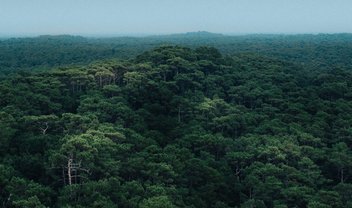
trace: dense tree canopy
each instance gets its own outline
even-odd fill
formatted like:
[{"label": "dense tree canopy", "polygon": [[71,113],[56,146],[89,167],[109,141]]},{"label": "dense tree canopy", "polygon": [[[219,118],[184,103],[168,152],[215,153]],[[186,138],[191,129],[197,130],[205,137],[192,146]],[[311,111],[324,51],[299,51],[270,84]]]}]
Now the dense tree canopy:
[{"label": "dense tree canopy", "polygon": [[7,77],[0,82],[0,202],[3,207],[136,207],[144,208],[209,207],[221,208],[242,207],[292,207],[325,208],[352,207],[352,72],[347,64],[331,68],[307,67],[289,59],[265,57],[257,54],[240,53],[230,56],[223,56],[217,49],[210,47],[189,48],[177,46],[163,46],[145,52],[130,60],[120,61],[102,61],[79,67],[63,67],[41,72],[20,72]]},{"label": "dense tree canopy", "polygon": [[[29,69],[34,70],[46,70],[56,67],[71,65],[85,65],[97,60],[116,58],[124,59],[129,58],[133,58],[141,53],[166,44],[187,46],[194,49],[203,46],[209,46],[217,48],[225,55],[232,55],[240,53],[253,53],[281,59],[296,63],[303,66],[324,69],[331,69],[339,67],[352,67],[352,34],[287,35],[251,35],[235,36],[216,34],[205,32],[195,32],[182,34],[157,36],[135,37],[97,38],[88,38],[77,36],[62,35],[56,36],[45,35],[34,38],[18,38],[0,39],[0,75],[19,70]],[[208,54],[208,58],[214,54]]]}]

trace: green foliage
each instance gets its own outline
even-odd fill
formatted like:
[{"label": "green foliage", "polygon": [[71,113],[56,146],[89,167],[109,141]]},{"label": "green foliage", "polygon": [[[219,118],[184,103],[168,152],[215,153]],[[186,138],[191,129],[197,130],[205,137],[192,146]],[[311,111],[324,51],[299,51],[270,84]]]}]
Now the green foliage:
[{"label": "green foliage", "polygon": [[153,197],[143,200],[139,206],[139,208],[176,208],[176,206],[172,204],[172,203],[168,198],[167,196],[159,196],[157,197]]},{"label": "green foliage", "polygon": [[[124,207],[128,208],[169,207],[214,207],[218,208],[251,207],[274,207],[347,208],[352,206],[352,138],[352,74],[346,61],[333,68],[299,64],[291,61],[306,59],[302,56],[296,58],[280,54],[272,58],[254,54],[237,53],[232,56],[224,57],[216,48],[204,47],[193,49],[180,46],[162,46],[138,55],[135,59],[123,61],[103,61],[80,67],[68,67],[39,72],[18,72],[0,81],[0,206],[7,207]],[[333,67],[340,59],[335,57],[327,60]],[[283,45],[287,49],[292,43],[281,40]],[[254,44],[265,40],[253,38]],[[303,37],[292,37],[293,43]],[[322,57],[320,53],[315,55],[318,61]],[[336,48],[342,47],[336,42]],[[45,40],[50,37],[40,37]]]}]

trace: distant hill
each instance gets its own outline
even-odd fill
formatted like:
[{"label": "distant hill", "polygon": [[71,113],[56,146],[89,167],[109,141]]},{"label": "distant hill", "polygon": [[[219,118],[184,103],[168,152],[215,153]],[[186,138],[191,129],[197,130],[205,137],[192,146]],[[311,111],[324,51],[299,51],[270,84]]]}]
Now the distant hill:
[{"label": "distant hill", "polygon": [[225,35],[218,33],[213,33],[205,31],[200,31],[198,32],[194,32],[182,33],[166,35],[162,35],[150,36],[148,37],[157,38],[215,38],[222,37]]}]

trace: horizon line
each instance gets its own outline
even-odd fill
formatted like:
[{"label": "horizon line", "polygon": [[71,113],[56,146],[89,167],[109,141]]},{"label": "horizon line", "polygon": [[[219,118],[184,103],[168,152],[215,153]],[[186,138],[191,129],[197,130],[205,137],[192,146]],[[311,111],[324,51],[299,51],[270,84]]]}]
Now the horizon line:
[{"label": "horizon line", "polygon": [[283,32],[274,32],[268,33],[270,32],[246,33],[224,33],[204,31],[189,31],[191,32],[169,33],[126,33],[100,34],[78,33],[52,33],[54,34],[47,33],[39,34],[41,33],[15,34],[0,34],[0,38],[4,38],[8,39],[13,38],[36,38],[44,36],[71,36],[75,37],[94,38],[120,38],[124,37],[139,38],[149,37],[162,36],[182,35],[193,34],[200,34],[205,33],[211,35],[219,35],[231,37],[232,36],[240,36],[263,35],[285,35],[289,36],[302,35],[327,35],[348,34],[352,34],[351,32],[308,32],[300,33],[302,32],[297,33]]}]

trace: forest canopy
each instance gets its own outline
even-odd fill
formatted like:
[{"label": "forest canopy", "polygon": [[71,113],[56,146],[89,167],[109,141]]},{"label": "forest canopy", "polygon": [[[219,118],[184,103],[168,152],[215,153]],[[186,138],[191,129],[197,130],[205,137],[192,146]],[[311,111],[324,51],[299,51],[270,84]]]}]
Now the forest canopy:
[{"label": "forest canopy", "polygon": [[[170,45],[126,49],[126,56],[110,51],[110,40],[106,40],[106,50],[90,43],[96,41],[78,37],[72,38],[84,47],[71,51],[64,45],[73,37],[61,37],[62,41],[44,46],[50,48],[58,44],[67,58],[61,57],[59,53],[35,54],[45,52],[31,49],[31,41],[51,41],[51,37],[26,40],[3,39],[0,47],[12,50],[13,45],[20,44],[22,48],[28,47],[34,57],[13,58],[28,53],[22,50],[5,58],[0,54],[2,69],[17,68],[26,69],[4,76],[0,82],[0,201],[3,207],[138,207],[142,208],[211,207],[217,208],[254,207],[293,207],[326,208],[352,207],[352,87],[351,52],[350,35],[332,36],[321,35],[310,42],[303,42],[298,35],[287,41],[285,36],[278,37],[275,43],[269,41],[272,37],[252,37],[253,45],[247,44],[247,49],[241,48],[241,37],[237,46],[224,46],[229,37],[216,36],[211,38],[221,38],[219,49],[207,46],[201,41],[189,47]],[[27,69],[45,65],[51,70],[32,71]],[[76,66],[61,66],[72,62],[81,64]],[[18,65],[10,64],[11,60],[19,61]]]},{"label": "forest canopy", "polygon": [[0,40],[0,72],[12,72],[16,70],[31,69],[42,69],[47,70],[51,68],[70,65],[85,65],[98,60],[116,58],[124,59],[133,58],[141,53],[163,45],[181,45],[195,49],[202,46],[209,46],[217,48],[224,55],[232,55],[240,53],[253,53],[281,59],[303,65],[322,68],[330,68],[346,66],[352,67],[352,34],[323,34],[313,35],[309,34],[303,35],[242,35],[234,36],[210,33],[206,32],[196,32],[192,33],[139,37],[91,38],[87,38],[79,36],[61,35],[56,36],[44,35],[33,38],[11,38]]}]

